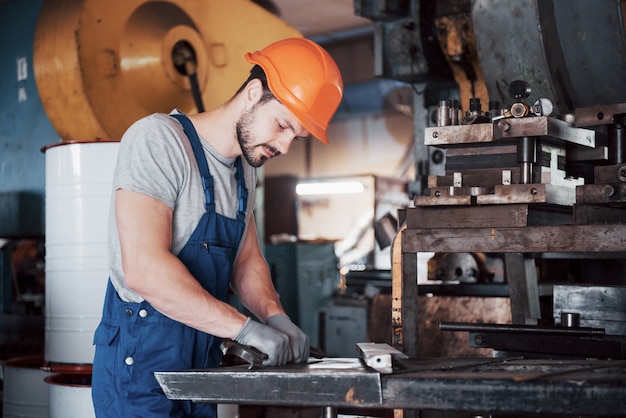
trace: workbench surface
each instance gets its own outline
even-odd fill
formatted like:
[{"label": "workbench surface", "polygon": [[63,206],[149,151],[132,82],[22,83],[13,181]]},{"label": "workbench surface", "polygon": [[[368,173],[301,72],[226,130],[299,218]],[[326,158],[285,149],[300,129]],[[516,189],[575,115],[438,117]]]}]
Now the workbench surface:
[{"label": "workbench surface", "polygon": [[307,364],[293,364],[281,367],[265,367],[250,371],[246,365],[212,369],[154,373],[170,399],[184,399],[204,402],[294,406],[320,406],[468,411],[483,412],[514,412],[607,415],[626,415],[626,361],[612,360],[535,360],[519,358],[443,358],[402,360],[391,374],[381,374],[365,365],[357,358],[344,359],[327,358],[319,360],[312,360]]}]

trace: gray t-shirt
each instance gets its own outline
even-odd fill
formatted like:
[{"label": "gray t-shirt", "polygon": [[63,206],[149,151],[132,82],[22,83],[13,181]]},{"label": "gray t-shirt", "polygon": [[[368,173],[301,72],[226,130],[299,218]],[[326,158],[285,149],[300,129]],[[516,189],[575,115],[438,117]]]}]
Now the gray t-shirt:
[{"label": "gray t-shirt", "polygon": [[[181,251],[196,227],[204,211],[205,196],[198,167],[190,144],[179,122],[171,116],[164,114],[154,114],[136,121],[121,138],[116,169],[113,180],[113,190],[109,214],[108,241],[110,278],[121,299],[128,302],[140,302],[144,299],[126,286],[121,261],[121,253],[114,208],[116,190],[123,189],[143,193],[158,199],[173,210],[173,224],[171,252],[176,255]],[[235,178],[235,159],[222,157],[207,141],[200,140],[212,175],[214,179],[216,208],[217,212],[230,218],[236,218],[238,203],[237,186]],[[248,195],[246,226],[248,225],[255,202],[256,170],[243,159],[243,164]]]}]

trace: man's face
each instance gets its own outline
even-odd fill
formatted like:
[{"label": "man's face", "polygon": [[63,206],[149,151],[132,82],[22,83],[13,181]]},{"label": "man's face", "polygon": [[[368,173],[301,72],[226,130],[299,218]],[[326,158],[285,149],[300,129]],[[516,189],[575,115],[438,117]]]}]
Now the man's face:
[{"label": "man's face", "polygon": [[309,137],[309,133],[305,129],[286,107],[277,100],[273,99],[261,104],[257,103],[249,110],[242,114],[236,126],[237,137],[244,157],[252,167],[259,167],[272,157],[287,153],[292,143],[297,140]]}]

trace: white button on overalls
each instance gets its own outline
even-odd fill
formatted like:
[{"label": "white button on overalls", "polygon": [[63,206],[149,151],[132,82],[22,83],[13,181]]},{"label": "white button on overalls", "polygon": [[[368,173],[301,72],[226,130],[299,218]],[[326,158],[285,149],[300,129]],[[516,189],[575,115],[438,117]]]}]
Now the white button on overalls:
[{"label": "white button on overalls", "polygon": [[139,311],[139,315],[142,319],[143,318],[147,317],[148,313],[146,309],[142,309]]},{"label": "white button on overalls", "polygon": [[133,365],[134,361],[133,357],[130,357],[130,356],[125,359],[125,364],[129,366]]}]

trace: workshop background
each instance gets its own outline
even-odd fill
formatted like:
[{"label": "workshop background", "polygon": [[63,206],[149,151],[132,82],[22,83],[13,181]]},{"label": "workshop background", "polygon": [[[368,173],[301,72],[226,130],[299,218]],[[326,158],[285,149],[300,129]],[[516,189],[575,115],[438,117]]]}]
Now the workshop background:
[{"label": "workshop background", "polygon": [[[178,108],[190,114],[217,105],[231,96],[250,70],[242,55],[286,36],[304,36],[322,44],[334,57],[344,77],[345,96],[329,128],[330,146],[314,140],[296,142],[287,156],[272,160],[259,170],[256,217],[263,248],[285,310],[329,357],[358,358],[357,342],[387,343],[415,357],[492,357],[505,353],[573,358],[625,358],[626,347],[626,113],[626,0],[543,0],[384,0],[203,0],[0,0],[0,359],[2,363],[2,417],[91,417],[89,386],[93,331],[98,322],[106,283],[106,223],[111,179],[120,135],[138,117]],[[319,408],[252,406],[220,405],[220,418],[319,416]],[[531,228],[522,250],[513,241],[480,249],[470,228],[511,226]],[[542,333],[569,320],[574,328],[602,329],[609,337],[583,346],[550,339]],[[561,246],[540,247],[552,230],[535,228],[571,225],[597,247],[590,251],[573,235],[558,231]],[[493,344],[479,343],[469,324],[500,324],[506,337]],[[431,407],[422,416],[472,416],[468,401],[439,415]],[[399,281],[417,282],[412,308],[398,285]],[[342,408],[340,415],[395,416],[383,408],[363,412]],[[507,325],[524,326],[523,334],[541,334],[542,342],[530,344]],[[402,251],[402,263],[392,256]]]}]

